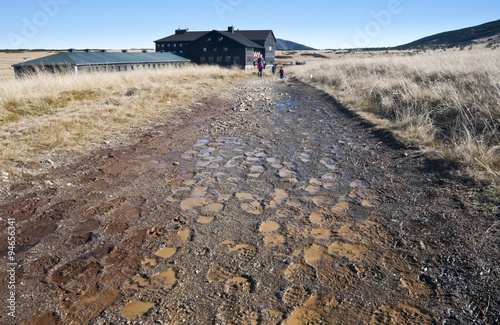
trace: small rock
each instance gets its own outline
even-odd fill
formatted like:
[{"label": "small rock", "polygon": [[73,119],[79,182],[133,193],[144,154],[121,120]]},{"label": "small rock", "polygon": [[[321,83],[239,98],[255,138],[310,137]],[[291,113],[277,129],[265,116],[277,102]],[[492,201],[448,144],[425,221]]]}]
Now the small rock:
[{"label": "small rock", "polygon": [[178,162],[174,162],[173,165],[178,166],[181,164]]}]

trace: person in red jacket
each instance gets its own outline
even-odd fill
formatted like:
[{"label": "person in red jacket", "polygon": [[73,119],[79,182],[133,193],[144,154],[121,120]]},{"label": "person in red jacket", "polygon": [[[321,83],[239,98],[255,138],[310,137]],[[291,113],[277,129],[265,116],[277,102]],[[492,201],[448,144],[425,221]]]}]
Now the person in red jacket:
[{"label": "person in red jacket", "polygon": [[282,67],[279,72],[280,76],[280,80],[281,79],[285,78],[285,73],[283,67]]}]

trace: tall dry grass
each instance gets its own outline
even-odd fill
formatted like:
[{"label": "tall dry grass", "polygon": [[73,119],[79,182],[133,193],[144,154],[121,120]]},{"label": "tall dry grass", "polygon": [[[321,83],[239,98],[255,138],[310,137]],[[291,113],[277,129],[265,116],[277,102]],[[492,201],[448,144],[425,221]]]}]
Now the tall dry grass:
[{"label": "tall dry grass", "polygon": [[500,179],[500,69],[499,52],[484,48],[467,51],[428,52],[419,54],[407,53],[390,53],[379,55],[363,56],[347,55],[340,59],[314,63],[295,69],[295,75],[301,80],[322,89],[336,97],[347,106],[389,128],[410,143],[419,145],[423,148],[439,152],[448,158],[461,160],[473,175],[484,178]]},{"label": "tall dry grass", "polygon": [[66,157],[87,152],[131,128],[143,126],[158,117],[173,114],[199,96],[215,91],[231,82],[249,75],[238,69],[229,70],[214,66],[192,66],[172,67],[155,70],[139,70],[119,73],[59,74],[40,73],[26,78],[0,82],[0,171],[22,171],[25,166],[36,167],[41,166],[39,162],[46,160],[58,163],[57,157]]}]

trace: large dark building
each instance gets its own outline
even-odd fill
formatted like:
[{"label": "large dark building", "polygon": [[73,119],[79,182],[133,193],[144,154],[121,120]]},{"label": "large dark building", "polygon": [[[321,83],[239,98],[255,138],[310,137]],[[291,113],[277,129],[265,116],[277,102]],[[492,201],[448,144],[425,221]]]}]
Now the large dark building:
[{"label": "large dark building", "polygon": [[244,68],[253,67],[255,63],[255,58],[261,55],[265,60],[266,64],[273,64],[275,61],[275,51],[276,39],[272,30],[235,30],[232,26],[226,31],[219,31],[215,30],[190,32],[186,29],[177,29],[173,35],[155,41],[157,52],[172,52],[184,56],[197,63],[211,63],[229,66],[232,65],[238,65]]}]

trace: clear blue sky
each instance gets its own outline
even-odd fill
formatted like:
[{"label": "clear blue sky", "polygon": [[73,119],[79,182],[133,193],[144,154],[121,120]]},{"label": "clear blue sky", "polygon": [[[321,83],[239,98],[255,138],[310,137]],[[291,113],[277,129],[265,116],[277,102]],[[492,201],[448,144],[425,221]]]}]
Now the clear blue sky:
[{"label": "clear blue sky", "polygon": [[500,19],[500,0],[457,1],[453,0],[314,0],[304,1],[192,0],[181,1],[155,0],[3,0],[0,9],[0,49],[26,48],[30,49],[103,48],[110,49],[153,48],[154,40],[170,35],[178,28],[187,28],[191,31],[202,30],[224,30],[231,25],[238,29],[272,29],[276,37],[289,40],[320,49],[331,48],[395,46],[437,33],[476,25]]}]

